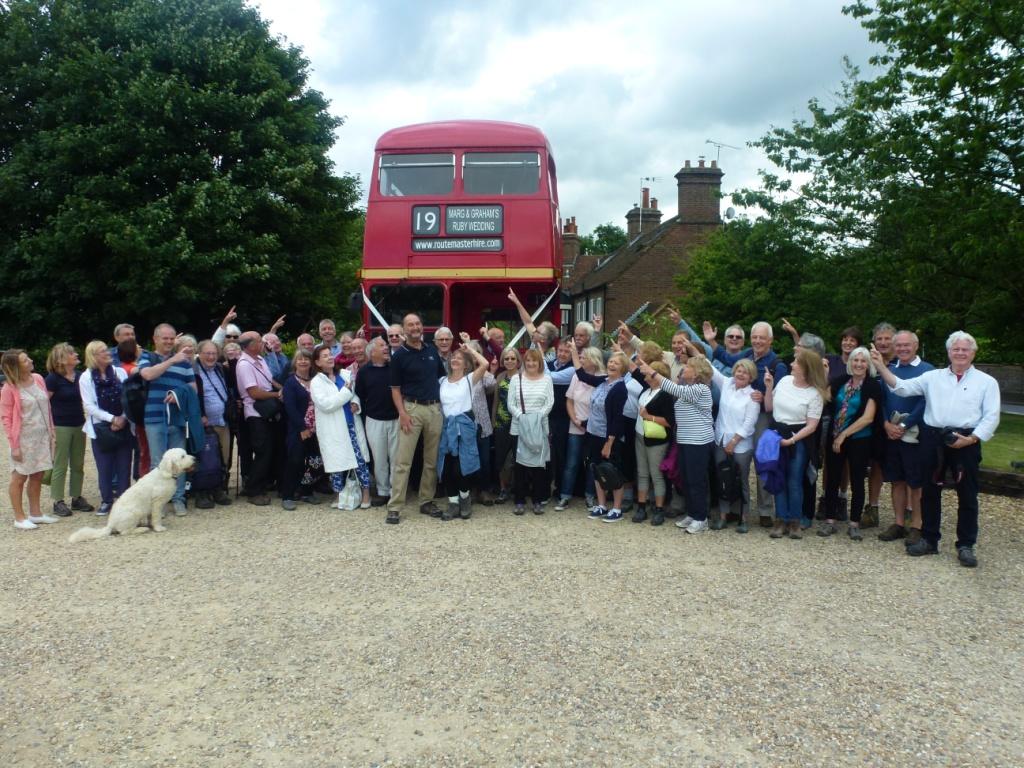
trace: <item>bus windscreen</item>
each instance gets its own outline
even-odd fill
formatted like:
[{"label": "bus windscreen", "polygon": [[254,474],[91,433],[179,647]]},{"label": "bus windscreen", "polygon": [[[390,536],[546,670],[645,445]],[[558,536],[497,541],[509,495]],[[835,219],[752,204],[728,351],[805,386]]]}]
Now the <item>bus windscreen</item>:
[{"label": "bus windscreen", "polygon": [[465,193],[475,195],[507,195],[534,194],[538,191],[540,176],[540,158],[536,152],[512,152],[498,153],[468,152],[464,155],[463,166],[463,180]]},{"label": "bus windscreen", "polygon": [[380,162],[379,186],[381,195],[394,197],[420,195],[447,195],[452,192],[455,173],[455,162],[453,154],[395,154],[382,156]]}]

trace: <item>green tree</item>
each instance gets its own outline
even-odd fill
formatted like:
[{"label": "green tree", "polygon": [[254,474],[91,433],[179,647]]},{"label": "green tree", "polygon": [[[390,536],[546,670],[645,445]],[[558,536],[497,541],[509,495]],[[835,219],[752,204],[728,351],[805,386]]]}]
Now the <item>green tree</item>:
[{"label": "green tree", "polygon": [[240,0],[14,0],[0,7],[0,201],[4,213],[0,227],[0,309],[3,341],[29,345],[48,339],[106,337],[116,321],[129,320],[144,328],[165,319],[203,334],[228,304],[238,304],[244,320],[258,327],[284,311],[294,320],[340,310],[357,262],[361,215],[353,207],[359,193],[354,178],[336,175],[327,154],[341,120],[330,115],[323,95],[307,87],[308,63],[297,47],[281,45],[255,11]]},{"label": "green tree", "polygon": [[825,258],[795,241],[786,227],[769,218],[754,221],[739,217],[712,234],[705,243],[692,252],[687,271],[676,279],[683,295],[679,303],[681,313],[700,333],[700,322],[710,320],[722,332],[727,324],[738,323],[748,329],[754,322],[764,320],[772,323],[783,347],[788,347],[785,335],[779,336],[782,317],[787,318],[800,329],[818,333],[828,340],[851,321],[837,318],[837,303],[830,289],[821,279]]},{"label": "green tree", "polygon": [[957,327],[979,335],[988,354],[1009,358],[1024,356],[1020,309],[1024,299],[1024,138],[1024,4],[1007,0],[878,0],[850,4],[843,12],[859,20],[881,51],[871,59],[874,76],[865,80],[849,63],[848,76],[833,107],[810,101],[810,119],[795,121],[790,128],[774,128],[757,143],[782,170],[809,178],[798,188],[770,173],[762,174],[763,189],[736,195],[738,202],[760,206],[799,243],[828,253],[831,267],[848,276],[850,283],[833,285],[847,307],[867,303],[876,317],[919,329],[933,346]]},{"label": "green tree", "polygon": [[625,230],[609,221],[608,223],[597,226],[591,234],[580,237],[580,253],[585,254],[611,254],[627,242],[627,234]]}]

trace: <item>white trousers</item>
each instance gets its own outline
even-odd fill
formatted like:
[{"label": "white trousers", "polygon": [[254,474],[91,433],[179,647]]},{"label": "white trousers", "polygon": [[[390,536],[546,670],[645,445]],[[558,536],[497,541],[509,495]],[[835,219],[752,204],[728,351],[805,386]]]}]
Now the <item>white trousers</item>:
[{"label": "white trousers", "polygon": [[391,496],[392,484],[391,479],[393,466],[398,452],[399,428],[399,423],[398,419],[383,421],[367,417],[365,421],[365,431],[368,445],[372,456],[377,495],[387,497]]}]

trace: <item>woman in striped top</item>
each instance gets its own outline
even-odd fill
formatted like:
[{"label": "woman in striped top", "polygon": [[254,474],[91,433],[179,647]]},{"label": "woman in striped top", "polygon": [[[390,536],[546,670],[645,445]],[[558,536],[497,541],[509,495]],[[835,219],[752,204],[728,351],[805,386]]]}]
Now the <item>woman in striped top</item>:
[{"label": "woman in striped top", "polygon": [[713,402],[711,393],[712,367],[705,357],[695,357],[689,359],[681,374],[682,383],[678,384],[667,380],[645,363],[639,364],[646,377],[655,374],[663,392],[675,398],[676,442],[679,446],[678,457],[679,472],[683,480],[687,515],[676,523],[677,527],[684,528],[688,533],[695,534],[708,529],[708,512],[707,499],[709,470],[714,444]]}]

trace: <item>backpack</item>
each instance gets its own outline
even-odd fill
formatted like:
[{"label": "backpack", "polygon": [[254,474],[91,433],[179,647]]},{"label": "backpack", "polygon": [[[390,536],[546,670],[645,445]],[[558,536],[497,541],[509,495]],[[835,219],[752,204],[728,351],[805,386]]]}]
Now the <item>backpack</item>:
[{"label": "backpack", "polygon": [[146,401],[148,396],[149,382],[142,377],[140,372],[136,371],[129,376],[122,384],[122,406],[124,414],[132,422],[137,425],[144,423]]},{"label": "backpack", "polygon": [[740,472],[737,464],[731,457],[727,457],[718,463],[716,475],[718,483],[717,489],[719,499],[730,503],[739,500],[742,496]]},{"label": "backpack", "polygon": [[192,491],[210,491],[221,487],[224,479],[222,468],[222,463],[219,440],[217,434],[211,430],[206,432],[203,445],[197,457],[195,469],[190,475],[190,487]]}]

